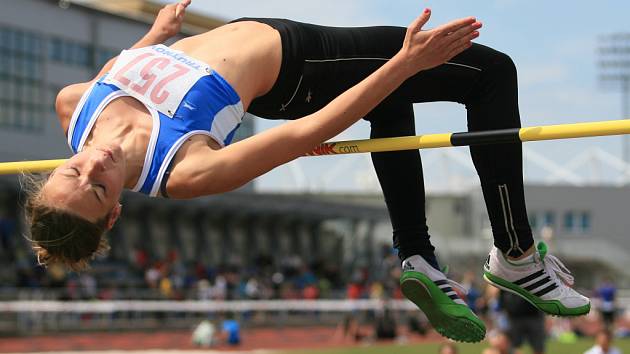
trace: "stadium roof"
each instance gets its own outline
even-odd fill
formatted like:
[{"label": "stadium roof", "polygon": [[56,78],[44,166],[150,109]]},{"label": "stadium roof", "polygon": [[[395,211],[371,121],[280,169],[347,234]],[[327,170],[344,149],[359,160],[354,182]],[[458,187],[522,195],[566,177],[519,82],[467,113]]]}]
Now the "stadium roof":
[{"label": "stadium roof", "polygon": [[273,194],[259,193],[233,192],[190,200],[168,200],[160,198],[157,200],[133,193],[125,193],[124,198],[125,209],[133,214],[138,213],[142,214],[149,210],[171,213],[189,213],[193,214],[204,211],[219,215],[224,214],[248,216],[293,218],[317,220],[330,219],[355,219],[386,220],[388,216],[387,210],[380,197],[374,197],[354,198],[346,196],[338,196],[311,194]]},{"label": "stadium roof", "polygon": [[[65,6],[76,5],[117,16],[145,23],[152,24],[157,14],[164,4],[151,1],[141,0],[119,0],[113,1],[91,0],[60,0],[60,6]],[[187,10],[182,27],[183,34],[193,35],[207,31],[225,24],[225,20],[207,16]]]}]

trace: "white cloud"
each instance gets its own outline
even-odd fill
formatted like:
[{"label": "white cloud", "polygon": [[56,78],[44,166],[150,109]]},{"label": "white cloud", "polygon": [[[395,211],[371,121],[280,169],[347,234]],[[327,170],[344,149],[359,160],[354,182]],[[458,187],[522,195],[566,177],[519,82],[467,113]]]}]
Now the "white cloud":
[{"label": "white cloud", "polygon": [[519,86],[523,88],[544,83],[557,82],[565,80],[568,76],[569,69],[566,65],[556,64],[535,65],[517,64],[519,73]]}]

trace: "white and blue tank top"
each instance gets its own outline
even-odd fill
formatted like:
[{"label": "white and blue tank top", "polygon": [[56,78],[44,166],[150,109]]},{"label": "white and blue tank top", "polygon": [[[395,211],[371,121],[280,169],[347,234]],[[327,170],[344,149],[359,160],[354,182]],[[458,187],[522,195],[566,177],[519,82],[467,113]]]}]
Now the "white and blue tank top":
[{"label": "white and blue tank top", "polygon": [[216,72],[205,63],[160,44],[149,47],[122,51],[111,71],[93,84],[82,96],[72,116],[68,131],[68,142],[74,153],[80,152],[98,117],[105,107],[116,98],[130,96],[140,101],[150,113],[153,121],[153,127],[141,175],[133,191],[140,192],[154,197],[158,195],[164,177],[176,152],[189,137],[199,134],[209,136],[221,146],[230,144],[244,114],[242,103],[236,91]]}]

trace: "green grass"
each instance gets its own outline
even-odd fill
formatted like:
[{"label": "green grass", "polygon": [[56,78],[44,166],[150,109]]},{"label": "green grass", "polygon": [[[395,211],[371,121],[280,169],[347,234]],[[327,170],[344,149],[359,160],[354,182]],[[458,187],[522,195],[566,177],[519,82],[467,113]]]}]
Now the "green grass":
[{"label": "green grass", "polygon": [[[377,344],[368,346],[359,346],[350,348],[317,350],[305,350],[281,352],[284,354],[436,354],[440,344],[436,343],[428,343],[426,344],[404,345],[381,345]],[[546,353],[553,354],[581,354],[593,345],[593,339],[582,339],[572,344],[565,344],[554,341],[548,341],[547,346]],[[482,350],[488,346],[487,343],[469,344],[458,344],[459,354],[480,354]],[[630,338],[623,340],[616,340],[614,346],[618,347],[623,353],[630,353]],[[524,354],[531,354],[531,350],[527,346],[524,351]]]}]

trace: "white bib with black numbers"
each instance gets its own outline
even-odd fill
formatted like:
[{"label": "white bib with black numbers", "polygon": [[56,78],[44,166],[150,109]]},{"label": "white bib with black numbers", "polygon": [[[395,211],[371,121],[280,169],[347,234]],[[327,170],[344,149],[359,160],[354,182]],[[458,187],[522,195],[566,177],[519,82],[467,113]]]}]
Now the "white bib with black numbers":
[{"label": "white bib with black numbers", "polygon": [[122,51],[118,57],[115,64],[103,81],[116,86],[141,102],[172,118],[184,97],[190,89],[202,76],[210,74],[211,70],[208,64],[187,56],[180,51],[173,50],[160,44],[149,47]]}]

